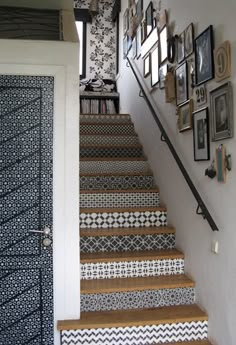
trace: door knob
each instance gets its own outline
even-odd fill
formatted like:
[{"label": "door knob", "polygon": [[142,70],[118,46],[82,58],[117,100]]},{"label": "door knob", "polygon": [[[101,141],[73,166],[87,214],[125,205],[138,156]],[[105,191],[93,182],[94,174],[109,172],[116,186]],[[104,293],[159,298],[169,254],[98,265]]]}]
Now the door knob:
[{"label": "door knob", "polygon": [[48,236],[49,235],[51,231],[49,227],[46,226],[43,230],[29,230],[29,232],[36,233],[40,233],[46,236]]}]

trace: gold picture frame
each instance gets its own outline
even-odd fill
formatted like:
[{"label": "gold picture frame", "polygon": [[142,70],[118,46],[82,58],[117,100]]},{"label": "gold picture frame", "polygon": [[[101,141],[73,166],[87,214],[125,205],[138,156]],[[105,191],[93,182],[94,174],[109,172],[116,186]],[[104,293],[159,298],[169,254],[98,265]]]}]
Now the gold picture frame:
[{"label": "gold picture frame", "polygon": [[192,99],[179,106],[178,109],[178,124],[179,132],[182,132],[193,129],[192,128],[192,121],[193,105],[193,101]]},{"label": "gold picture frame", "polygon": [[214,54],[215,72],[215,78],[217,82],[219,82],[231,76],[231,46],[229,41],[226,41],[223,43],[214,50]]}]

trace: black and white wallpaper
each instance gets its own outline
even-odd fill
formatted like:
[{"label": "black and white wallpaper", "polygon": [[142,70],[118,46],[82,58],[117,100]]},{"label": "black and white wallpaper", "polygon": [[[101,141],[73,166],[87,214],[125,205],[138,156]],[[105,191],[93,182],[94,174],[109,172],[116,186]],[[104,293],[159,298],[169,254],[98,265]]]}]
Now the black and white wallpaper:
[{"label": "black and white wallpaper", "polygon": [[[111,16],[112,10],[113,0],[99,0],[99,14],[93,18],[92,24],[87,24],[87,44],[86,79],[91,78],[96,79],[100,78],[107,79],[114,79],[116,71],[116,29],[115,25],[112,21]],[[88,8],[89,6],[90,0],[74,0],[74,4],[75,8]]]}]

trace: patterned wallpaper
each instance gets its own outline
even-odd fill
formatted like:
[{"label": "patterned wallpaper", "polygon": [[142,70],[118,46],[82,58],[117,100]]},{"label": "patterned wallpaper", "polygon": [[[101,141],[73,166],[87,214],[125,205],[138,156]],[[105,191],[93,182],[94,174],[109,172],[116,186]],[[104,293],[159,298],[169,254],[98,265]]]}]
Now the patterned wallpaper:
[{"label": "patterned wallpaper", "polygon": [[[114,24],[111,19],[113,0],[99,0],[99,14],[93,18],[92,24],[87,24],[87,48],[86,75],[86,79],[91,78],[104,78],[113,79],[115,78],[116,62],[116,28]],[[74,4],[75,8],[88,8],[89,6],[90,0],[74,0]]]}]

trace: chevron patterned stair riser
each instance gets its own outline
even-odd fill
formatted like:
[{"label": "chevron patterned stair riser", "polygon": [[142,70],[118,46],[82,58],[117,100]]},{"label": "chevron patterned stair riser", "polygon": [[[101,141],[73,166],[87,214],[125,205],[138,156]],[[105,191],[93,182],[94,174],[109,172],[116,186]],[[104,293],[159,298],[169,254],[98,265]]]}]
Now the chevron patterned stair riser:
[{"label": "chevron patterned stair riser", "polygon": [[129,115],[121,115],[117,114],[113,115],[96,115],[81,114],[80,117],[80,123],[90,123],[88,122],[95,123],[108,123],[108,122],[112,123],[116,123],[131,122],[131,119]]},{"label": "chevron patterned stair riser", "polygon": [[108,136],[102,135],[104,136],[96,135],[81,135],[80,138],[80,144],[83,145],[112,145],[120,145],[122,146],[127,145],[136,145],[140,144],[137,136]]},{"label": "chevron patterned stair riser", "polygon": [[140,207],[159,207],[160,200],[159,199],[159,192],[131,193],[107,193],[94,193],[93,194],[87,193],[80,195],[80,208],[105,208]]},{"label": "chevron patterned stair riser", "polygon": [[133,227],[137,228],[142,227],[150,227],[155,226],[153,227],[166,226],[167,224],[167,215],[166,211],[148,211],[144,212],[120,212],[86,213],[80,212],[80,229],[86,229],[93,228],[91,229],[106,228],[124,228]]},{"label": "chevron patterned stair riser", "polygon": [[81,174],[92,173],[128,173],[132,172],[133,173],[141,173],[150,172],[150,167],[147,161],[81,161],[80,164],[80,172]]},{"label": "chevron patterned stair riser", "polygon": [[132,327],[106,328],[62,331],[62,345],[70,345],[74,344],[79,345],[86,344],[95,345],[146,345],[185,341],[198,340],[203,340],[207,338],[208,321],[195,321],[187,323],[189,322],[170,324],[165,324],[149,326]]},{"label": "chevron patterned stair riser", "polygon": [[143,153],[142,148],[138,147],[128,148],[130,147],[118,148],[120,147],[114,148],[102,148],[96,147],[98,148],[92,147],[93,148],[80,147],[80,158],[93,157],[142,157]]},{"label": "chevron patterned stair riser", "polygon": [[143,175],[137,176],[112,176],[80,176],[80,190],[112,190],[133,189],[133,190],[140,189],[150,189],[155,187],[154,179],[153,176],[141,176]]},{"label": "chevron patterned stair riser", "polygon": [[165,275],[180,274],[184,273],[184,259],[164,259],[162,260],[156,260],[134,261],[112,262],[86,263],[80,265],[81,269],[81,279],[84,279],[88,280],[93,279],[107,279],[135,277],[144,277]]},{"label": "chevron patterned stair riser", "polygon": [[150,308],[154,308],[168,306],[188,304],[194,304],[194,288],[176,288],[174,289],[148,290],[144,291],[121,292],[113,293],[89,294],[81,295],[81,311],[87,312],[92,311],[99,311],[120,310],[133,309]]},{"label": "chevron patterned stair riser", "polygon": [[80,134],[105,134],[105,135],[109,134],[132,135],[136,135],[133,124],[120,124],[115,125],[103,124],[104,125],[96,124],[91,124],[89,125],[85,124],[81,124],[80,127]]},{"label": "chevron patterned stair riser", "polygon": [[109,252],[135,251],[139,251],[163,249],[173,249],[175,246],[175,234],[154,234],[152,235],[138,235],[116,236],[108,236],[88,237],[90,236],[80,238],[80,250],[82,253]]}]

